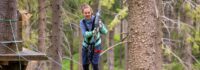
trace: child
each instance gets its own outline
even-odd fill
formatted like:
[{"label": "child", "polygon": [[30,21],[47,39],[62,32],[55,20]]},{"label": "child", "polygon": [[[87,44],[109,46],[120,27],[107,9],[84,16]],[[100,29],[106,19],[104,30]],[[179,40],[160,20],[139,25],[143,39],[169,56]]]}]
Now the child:
[{"label": "child", "polygon": [[[94,21],[95,21],[95,17],[93,14],[92,16],[93,12],[93,11],[91,7],[87,4],[83,4],[81,7],[82,13],[84,16],[84,18],[80,21],[80,25],[82,33],[84,40],[82,44],[83,48],[82,46],[82,60],[83,70],[89,70],[89,64],[93,64],[92,65],[93,70],[99,70],[98,66],[100,55],[99,55],[101,51],[101,40],[100,35],[102,34],[106,34],[108,32],[104,24],[99,21],[99,31],[98,33],[95,29],[94,31],[95,26]],[[95,34],[95,38],[94,40],[94,36]]]}]

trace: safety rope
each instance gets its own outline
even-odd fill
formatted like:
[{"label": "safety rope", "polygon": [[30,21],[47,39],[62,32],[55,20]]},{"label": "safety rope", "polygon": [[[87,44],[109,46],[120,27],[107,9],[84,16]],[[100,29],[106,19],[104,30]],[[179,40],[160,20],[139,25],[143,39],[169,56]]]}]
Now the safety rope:
[{"label": "safety rope", "polygon": [[[19,57],[19,64],[20,68],[19,66],[20,70],[22,70],[21,66],[22,67],[20,56],[18,44],[15,42],[14,42],[17,49],[17,54],[19,55],[18,59]],[[16,34],[15,36],[13,25],[11,21],[13,20],[8,20],[10,23],[11,28],[14,41],[16,41],[16,36],[15,38]],[[15,26],[17,26],[16,23],[15,24],[14,22]]]},{"label": "safety rope", "polygon": [[0,22],[17,22],[17,20],[13,19],[0,19]]}]

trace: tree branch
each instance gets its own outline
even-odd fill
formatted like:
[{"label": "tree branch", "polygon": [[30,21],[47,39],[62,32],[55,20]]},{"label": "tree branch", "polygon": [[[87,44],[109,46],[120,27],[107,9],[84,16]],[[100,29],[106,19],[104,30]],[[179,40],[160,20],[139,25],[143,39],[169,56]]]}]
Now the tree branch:
[{"label": "tree branch", "polygon": [[127,41],[123,41],[121,42],[120,42],[112,46],[111,46],[105,50],[101,53],[100,54],[101,57],[103,54],[116,46],[117,46],[121,44],[129,42]]}]

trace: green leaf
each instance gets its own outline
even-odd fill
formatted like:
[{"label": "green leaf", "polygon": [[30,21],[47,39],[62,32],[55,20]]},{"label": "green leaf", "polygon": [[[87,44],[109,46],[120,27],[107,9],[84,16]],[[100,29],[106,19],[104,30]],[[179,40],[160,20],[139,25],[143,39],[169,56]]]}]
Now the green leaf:
[{"label": "green leaf", "polygon": [[115,2],[115,0],[101,0],[100,3],[101,5],[107,7],[109,10]]},{"label": "green leaf", "polygon": [[126,7],[122,9],[115,17],[111,22],[109,26],[108,24],[109,30],[112,30],[120,21],[122,19],[126,17],[128,13],[127,14],[128,8],[129,7]]},{"label": "green leaf", "polygon": [[200,48],[198,44],[196,43],[194,43],[193,46],[193,52],[198,53],[199,53],[199,48]]},{"label": "green leaf", "polygon": [[120,41],[120,34],[114,34],[114,40],[116,41]]},{"label": "green leaf", "polygon": [[193,38],[190,36],[186,38],[186,42],[190,43],[193,42]]}]

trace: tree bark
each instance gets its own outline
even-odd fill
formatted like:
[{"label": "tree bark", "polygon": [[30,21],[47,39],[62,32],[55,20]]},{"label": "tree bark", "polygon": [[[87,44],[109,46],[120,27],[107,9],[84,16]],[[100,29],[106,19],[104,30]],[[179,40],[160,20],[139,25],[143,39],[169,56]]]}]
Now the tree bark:
[{"label": "tree bark", "polygon": [[[18,39],[19,37],[17,33],[19,29],[17,27],[17,6],[16,8],[17,4],[17,0],[1,0],[0,5],[0,29],[1,27],[0,32],[0,41],[14,41],[14,39],[16,40],[20,40]],[[18,47],[19,52],[21,50],[21,46],[16,47],[15,43],[13,42],[8,44],[4,43],[4,45],[3,44],[0,44],[0,53],[16,53]],[[8,47],[3,46],[5,45],[10,47],[9,48],[8,50]],[[12,48],[12,52],[11,50]],[[13,52],[14,51],[16,52]]]},{"label": "tree bark", "polygon": [[[114,48],[110,49],[112,50],[109,50],[107,58],[108,64],[108,70],[114,70]],[[108,41],[108,48],[113,45],[114,45],[114,28],[113,31],[109,31],[109,36],[107,37],[110,37],[106,39],[110,39]]]},{"label": "tree bark", "polygon": [[[38,45],[38,50],[43,53],[45,53],[45,45],[46,47],[45,43],[46,45],[45,41],[46,37],[46,33],[45,28],[46,30],[46,26],[45,19],[46,21],[45,16],[46,12],[45,9],[46,11],[45,7],[46,3],[45,5],[46,0],[38,0],[39,4],[39,25],[38,23],[39,30]],[[40,69],[41,70],[45,70],[45,62],[43,61],[39,61],[38,66]],[[37,68],[36,70],[38,70]]]},{"label": "tree bark", "polygon": [[[73,44],[74,40],[73,39],[75,36],[74,31],[75,33],[74,29],[75,31],[75,26],[73,25],[71,25],[72,28],[71,33],[71,37],[69,38],[70,40],[70,59],[73,59],[73,46],[74,48]],[[73,70],[73,60],[70,60],[70,70]]]},{"label": "tree bark", "polygon": [[61,54],[62,52],[61,47],[63,42],[62,37],[63,39],[62,28],[63,28],[61,20],[61,12],[62,0],[52,0],[51,4],[52,2],[52,28],[51,39],[51,43],[52,43],[51,47],[48,48],[49,52],[48,52],[50,57],[52,58],[51,61],[51,63],[50,70],[62,70],[62,62],[61,64],[62,58],[62,54]]},{"label": "tree bark", "polygon": [[[161,58],[160,56],[158,59],[158,56],[162,55],[160,54],[161,49],[159,49],[161,44],[160,31],[159,26],[160,28],[158,21],[159,12],[158,12],[157,3],[155,2],[159,2],[160,5],[160,1],[154,0],[128,0],[129,8],[129,14],[128,19],[129,25],[128,29],[129,31],[128,42],[129,40],[128,47],[128,70],[162,70],[161,63],[162,63]],[[158,65],[159,64],[161,65]]]},{"label": "tree bark", "polygon": [[[123,21],[122,23],[123,20],[124,19],[120,20],[120,41],[122,42],[123,37],[123,33],[122,35],[123,31]],[[123,56],[124,53],[119,53],[120,57],[119,59],[119,63],[120,65],[118,66],[122,67],[123,65],[122,66],[123,62],[122,64]],[[120,7],[122,10],[123,6],[123,0],[120,0]],[[120,45],[120,49],[123,49],[125,47],[121,47],[124,45],[122,44]]]},{"label": "tree bark", "polygon": [[[169,3],[171,4],[166,3],[168,2],[171,0],[163,0],[164,4],[165,2],[166,4],[164,8],[163,6],[164,10],[164,14],[166,18],[167,17],[171,19],[175,19],[175,13],[172,8],[174,7],[170,6],[173,4]],[[171,36],[170,32],[171,33],[175,31],[172,31],[175,29],[163,27],[162,29],[163,33],[163,38],[171,39],[170,35]],[[165,57],[163,58],[164,62],[169,63],[173,62],[172,61],[172,55],[167,55],[162,57]],[[176,47],[171,45],[172,42],[169,40],[165,40],[164,42],[168,45],[170,45],[169,49],[170,48],[173,52],[173,47]],[[165,21],[166,26],[170,27],[174,27],[175,26],[171,24],[173,24],[170,20],[166,20],[168,21]],[[169,33],[168,31],[169,29]]]},{"label": "tree bark", "polygon": [[79,65],[82,64],[82,45],[83,37],[82,39],[81,29],[79,27],[78,31],[79,35],[80,39],[79,37],[80,41],[78,42],[80,42],[79,47],[79,63],[80,63],[78,66],[78,70],[83,70],[82,67],[82,65]]},{"label": "tree bark", "polygon": [[[192,55],[191,57],[192,53],[192,49],[191,46],[192,48],[191,43],[188,42],[187,39],[190,35],[188,32],[183,31],[182,33],[183,35],[183,47],[181,47],[182,50],[181,51],[182,59],[186,67],[185,68],[184,66],[185,70],[192,70]],[[181,17],[181,21],[185,22],[187,24],[192,26],[193,24],[193,22],[191,18],[189,17],[184,9],[183,9],[179,12],[183,15],[178,15]]]},{"label": "tree bark", "polygon": [[38,49],[39,51],[45,53],[45,49],[46,43],[45,44],[46,33],[45,28],[46,30],[46,26],[45,19],[46,21],[45,16],[46,13],[45,8],[45,0],[38,0],[39,4],[39,26],[38,24],[39,28],[39,35],[38,39],[39,37],[38,42],[38,46],[39,44]]},{"label": "tree bark", "polygon": [[[105,58],[102,54],[102,56],[100,56],[99,69],[100,70],[104,70],[104,62],[102,62],[106,59]],[[102,45],[101,43],[102,50],[106,45],[106,35],[101,35]]]}]

